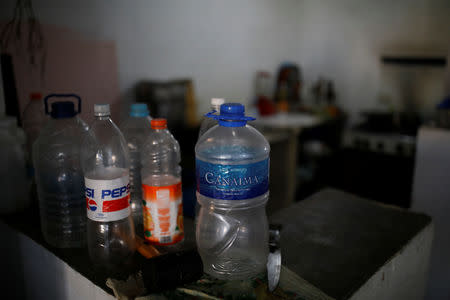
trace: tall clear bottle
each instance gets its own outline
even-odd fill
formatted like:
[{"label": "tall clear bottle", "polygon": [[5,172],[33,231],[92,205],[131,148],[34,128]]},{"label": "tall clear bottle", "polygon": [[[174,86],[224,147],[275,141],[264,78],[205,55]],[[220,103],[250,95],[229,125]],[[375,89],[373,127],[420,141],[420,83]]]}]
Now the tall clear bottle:
[{"label": "tall clear bottle", "polygon": [[147,240],[153,244],[158,245],[172,245],[184,240],[183,214],[182,197],[180,157],[180,148],[178,143],[171,133],[167,130],[167,123],[165,119],[155,119],[151,121],[153,132],[144,144],[142,152],[142,180],[144,220],[144,235]]},{"label": "tall clear bottle", "polygon": [[[198,139],[207,131],[214,126],[218,124],[218,121],[212,118],[206,117],[205,117],[202,122],[200,126]],[[214,114],[218,114],[220,110],[220,106],[225,102],[225,100],[221,98],[212,98],[211,101],[211,110],[217,112]]]},{"label": "tall clear bottle", "polygon": [[[45,99],[45,112],[51,115],[51,119],[43,129],[33,146],[33,155],[40,211],[41,227],[45,240],[50,244],[56,247],[66,248],[73,247],[83,247],[86,243],[86,216],[85,211],[86,203],[84,195],[85,188],[81,163],[81,143],[86,134],[85,124],[78,117],[81,107],[81,99],[75,94],[50,94]],[[78,111],[75,111],[74,103],[69,101],[61,101],[53,102],[49,112],[48,105],[48,99],[55,98],[75,98],[78,102]]]},{"label": "tall clear bottle", "polygon": [[31,162],[32,150],[32,146],[39,135],[41,130],[45,125],[48,120],[47,116],[44,112],[44,102],[40,93],[32,93],[30,96],[30,101],[24,110],[23,115],[23,127],[26,134],[27,142],[27,155]]},{"label": "tall clear bottle", "polygon": [[131,105],[131,108],[129,118],[125,120],[121,127],[122,132],[126,140],[130,155],[130,194],[131,200],[130,205],[136,231],[142,233],[143,223],[142,198],[141,165],[141,148],[146,138],[150,135],[152,131],[150,122],[152,118],[150,117],[147,104],[143,103],[136,103]]},{"label": "tall clear bottle", "polygon": [[196,220],[196,236],[197,246],[203,262],[205,272],[220,279],[237,280],[252,277],[265,270],[268,253],[268,224],[265,208],[269,195],[269,157],[270,147],[265,137],[246,122],[254,118],[244,116],[244,106],[238,103],[226,103],[221,106],[220,115],[209,115],[219,121],[219,126],[215,126],[200,138],[195,147],[196,157],[197,199],[200,206],[200,210]]},{"label": "tall clear bottle", "polygon": [[95,118],[83,143],[82,150],[82,164],[85,180],[87,208],[87,238],[89,254],[93,263],[102,268],[112,272],[119,271],[131,264],[133,254],[136,248],[134,227],[129,205],[130,194],[129,171],[130,165],[127,145],[121,132],[111,119],[109,104],[95,104],[94,109]]}]

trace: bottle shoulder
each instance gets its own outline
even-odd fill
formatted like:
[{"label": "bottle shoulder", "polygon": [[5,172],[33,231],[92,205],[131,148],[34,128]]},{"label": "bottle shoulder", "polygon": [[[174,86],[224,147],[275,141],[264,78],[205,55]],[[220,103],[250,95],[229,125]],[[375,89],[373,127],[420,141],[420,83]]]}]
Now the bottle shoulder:
[{"label": "bottle shoulder", "polygon": [[94,120],[89,129],[82,142],[82,152],[83,168],[86,170],[99,167],[113,167],[129,168],[129,151],[124,136],[112,120],[108,118],[104,120]]},{"label": "bottle shoulder", "polygon": [[110,119],[106,120],[95,120],[89,127],[86,143],[94,142],[99,145],[106,145],[114,143],[125,144],[125,140],[123,134],[114,122]]},{"label": "bottle shoulder", "polygon": [[180,147],[178,142],[168,130],[154,130],[146,139],[142,146],[141,151],[142,155],[141,156],[144,164],[150,163],[156,161],[168,159],[174,162],[179,163],[181,160],[180,151]]},{"label": "bottle shoulder", "polygon": [[151,130],[151,118],[149,117],[130,117],[126,119],[120,124],[120,128],[122,131],[129,130],[142,130],[146,131],[147,130]]},{"label": "bottle shoulder", "polygon": [[59,120],[51,119],[45,128],[41,132],[41,133],[33,145],[32,150],[33,159],[36,167],[43,166],[44,168],[52,166],[54,167],[63,165],[70,161],[72,166],[75,167],[79,162],[81,150],[81,141],[86,137],[87,132],[81,123],[75,118]]},{"label": "bottle shoulder", "polygon": [[76,117],[68,119],[50,119],[41,131],[39,136],[37,140],[39,144],[40,143],[47,144],[58,141],[62,143],[77,143],[86,135],[87,131],[86,127],[82,124],[84,123]]},{"label": "bottle shoulder", "polygon": [[122,132],[130,150],[138,150],[142,145],[145,141],[148,136],[152,133],[150,122],[151,118],[130,118],[121,123],[120,129]]},{"label": "bottle shoulder", "polygon": [[148,135],[144,141],[143,145],[143,149],[151,149],[160,147],[167,146],[173,147],[179,149],[179,144],[178,142],[171,133],[167,130],[152,130],[149,135]]},{"label": "bottle shoulder", "polygon": [[217,126],[211,129],[200,138],[196,145],[195,149],[197,158],[202,160],[220,162],[235,163],[261,160],[267,158],[270,152],[270,145],[262,134],[250,125],[247,125],[242,127],[229,127]]}]

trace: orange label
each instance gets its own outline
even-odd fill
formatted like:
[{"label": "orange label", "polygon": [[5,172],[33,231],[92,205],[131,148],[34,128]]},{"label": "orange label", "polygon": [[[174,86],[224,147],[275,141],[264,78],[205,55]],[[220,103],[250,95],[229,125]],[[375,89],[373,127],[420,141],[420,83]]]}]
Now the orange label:
[{"label": "orange label", "polygon": [[184,239],[183,216],[181,182],[176,184],[168,186],[151,186],[142,184],[143,196],[144,234],[146,239],[152,243],[158,245],[167,245],[174,244]]}]

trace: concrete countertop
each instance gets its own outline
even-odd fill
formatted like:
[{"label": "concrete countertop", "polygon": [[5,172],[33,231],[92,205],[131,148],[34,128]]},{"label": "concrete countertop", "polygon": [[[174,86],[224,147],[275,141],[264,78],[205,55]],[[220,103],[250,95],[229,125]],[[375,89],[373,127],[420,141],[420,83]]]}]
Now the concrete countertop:
[{"label": "concrete countertop", "polygon": [[[281,239],[282,263],[303,280],[327,297],[306,297],[303,299],[405,299],[405,295],[412,296],[407,299],[421,299],[424,289],[426,272],[431,245],[432,231],[431,219],[426,215],[414,213],[394,207],[387,206],[332,189],[326,189],[304,200],[279,211],[270,218],[270,222],[282,224]],[[8,241],[8,247],[2,247],[2,255],[9,258],[2,272],[8,275],[9,288],[20,287],[25,295],[53,295],[58,298],[76,299],[83,295],[98,299],[108,299],[113,292],[105,285],[107,276],[93,271],[86,249],[56,249],[45,242],[40,231],[38,214],[36,208],[23,213],[0,217],[0,228]],[[194,222],[188,219],[185,224],[187,244],[194,243]],[[137,253],[137,260],[142,259]],[[52,261],[50,265],[45,261]]]},{"label": "concrete countertop", "polygon": [[[431,245],[432,231],[431,218],[423,214],[414,213],[396,207],[384,205],[333,189],[325,189],[306,199],[276,213],[270,218],[270,222],[282,224],[281,241],[282,263],[295,273],[334,299],[349,299],[359,290],[366,285],[372,277],[391,261],[407,253],[412,241],[424,230],[429,229],[425,236],[415,246],[420,248],[410,250],[417,256],[408,257],[409,261],[401,261],[382,274],[382,280],[390,281],[392,289],[409,286],[411,293],[424,293],[425,279]],[[395,287],[393,280],[387,276],[398,276],[399,272],[406,280]],[[420,294],[413,299],[422,299]],[[396,298],[400,299],[412,299],[414,298]]]}]

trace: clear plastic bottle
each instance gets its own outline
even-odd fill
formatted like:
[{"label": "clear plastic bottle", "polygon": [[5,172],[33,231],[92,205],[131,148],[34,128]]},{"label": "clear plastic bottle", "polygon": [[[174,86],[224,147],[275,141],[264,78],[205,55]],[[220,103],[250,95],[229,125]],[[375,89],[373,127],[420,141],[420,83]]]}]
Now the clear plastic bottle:
[{"label": "clear plastic bottle", "polygon": [[40,93],[32,93],[30,96],[30,101],[24,110],[23,115],[23,128],[26,134],[27,142],[27,154],[31,161],[32,151],[32,146],[35,141],[38,137],[42,128],[43,128],[48,120],[48,118],[44,111],[44,102]]},{"label": "clear plastic bottle", "polygon": [[210,130],[200,138],[196,145],[197,200],[200,206],[200,210],[196,222],[196,239],[199,252],[202,258],[205,272],[219,279],[238,280],[252,277],[265,270],[268,253],[268,224],[265,208],[269,194],[269,157],[270,147],[266,139],[254,128],[245,124],[254,118],[244,117],[244,106],[238,103],[226,103],[221,106],[220,115],[209,115],[219,121],[219,125]]},{"label": "clear plastic bottle", "polygon": [[152,118],[149,115],[148,105],[144,103],[136,103],[131,105],[130,117],[122,124],[121,129],[128,146],[130,157],[130,187],[131,201],[130,203],[132,215],[137,232],[142,232],[143,223],[142,200],[141,165],[141,148],[144,141],[150,134],[152,132],[150,123]]},{"label": "clear plastic bottle", "polygon": [[[81,142],[86,132],[84,124],[77,115],[80,111],[81,100],[78,96],[70,94],[66,95],[52,94],[45,98],[45,112],[51,115],[51,119],[43,129],[33,146],[33,154],[40,211],[42,233],[46,241],[53,246],[62,248],[81,247],[86,244],[86,216],[85,212],[86,202],[84,195],[84,183],[80,156]],[[65,101],[52,102],[50,113],[48,109],[48,99],[53,97],[75,97],[78,101],[78,113],[75,109],[73,102]]]},{"label": "clear plastic bottle", "polygon": [[[199,130],[199,134],[198,139],[211,128],[219,123],[218,122],[218,121],[212,118],[206,117],[205,117],[202,122]],[[212,98],[211,101],[211,110],[215,111],[214,115],[215,114],[219,114],[217,113],[220,111],[220,107],[225,101],[225,100],[221,98]]]},{"label": "clear plastic bottle", "polygon": [[14,117],[5,117],[0,117],[0,188],[2,191],[2,197],[0,201],[0,214],[17,212],[27,207],[29,203],[29,199],[27,194],[29,182],[26,177],[24,145],[25,141],[25,135],[21,128],[17,127],[17,119]]},{"label": "clear plastic bottle", "polygon": [[121,132],[111,119],[109,104],[95,104],[94,109],[95,118],[82,145],[82,164],[85,178],[87,209],[87,238],[89,254],[94,265],[109,272],[117,272],[130,266],[136,248],[134,227],[129,205],[129,192],[130,188],[129,181],[129,156],[127,144]]},{"label": "clear plastic bottle", "polygon": [[184,240],[182,196],[181,181],[180,152],[180,148],[178,143],[173,136],[167,129],[167,123],[165,119],[155,119],[151,121],[151,125],[153,132],[150,137],[146,140],[142,149],[142,168],[141,172],[142,176],[143,203],[144,215],[144,235],[147,240],[156,245],[172,245]]}]

